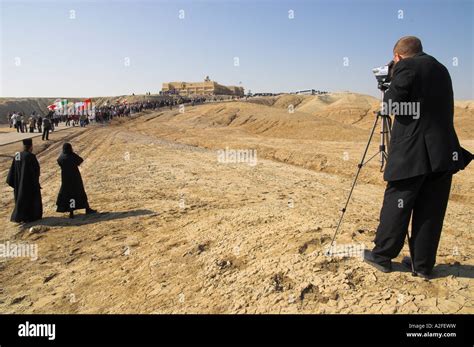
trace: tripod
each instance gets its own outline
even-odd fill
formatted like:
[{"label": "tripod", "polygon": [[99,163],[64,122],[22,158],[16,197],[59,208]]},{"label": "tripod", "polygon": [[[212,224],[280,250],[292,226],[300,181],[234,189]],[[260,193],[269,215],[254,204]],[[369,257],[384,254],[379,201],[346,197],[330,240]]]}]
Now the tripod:
[{"label": "tripod", "polygon": [[[392,121],[389,115],[383,110],[375,111],[376,117],[369,136],[367,144],[364,151],[356,173],[348,196],[344,206],[341,211],[342,212],[329,248],[325,255],[331,255],[335,239],[340,228],[358,178],[362,168],[370,161],[378,155],[380,159],[380,172],[384,171],[386,163],[388,159],[388,148],[390,141],[391,135]],[[380,138],[379,151],[367,160],[365,159],[379,121],[380,121]],[[413,261],[414,261],[411,244],[411,239],[407,231],[407,236],[410,255],[412,260],[411,262],[412,274],[415,274]],[[381,91],[381,99],[383,102],[384,94],[386,89],[383,84],[379,84],[379,88]]]}]

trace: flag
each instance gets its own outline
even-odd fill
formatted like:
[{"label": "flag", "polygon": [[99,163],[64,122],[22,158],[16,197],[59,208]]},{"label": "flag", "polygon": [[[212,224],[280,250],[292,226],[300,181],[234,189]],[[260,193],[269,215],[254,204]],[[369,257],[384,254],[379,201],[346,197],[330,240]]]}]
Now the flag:
[{"label": "flag", "polygon": [[84,103],[82,102],[76,102],[75,105],[76,110],[78,110],[78,111],[83,107]]},{"label": "flag", "polygon": [[57,109],[61,109],[65,108],[68,103],[68,100],[66,99],[56,99],[53,104],[55,104]]},{"label": "flag", "polygon": [[74,102],[69,101],[67,105],[66,104],[67,112],[69,115],[74,114],[74,106],[75,106]]},{"label": "flag", "polygon": [[58,109],[62,108],[62,104],[61,99],[56,99],[53,104],[56,105],[56,109]]},{"label": "flag", "polygon": [[86,103],[87,105],[87,103],[91,103],[91,99],[89,98],[83,101]]},{"label": "flag", "polygon": [[50,105],[49,105],[46,107],[50,110],[52,110],[56,109],[56,104],[52,104]]}]

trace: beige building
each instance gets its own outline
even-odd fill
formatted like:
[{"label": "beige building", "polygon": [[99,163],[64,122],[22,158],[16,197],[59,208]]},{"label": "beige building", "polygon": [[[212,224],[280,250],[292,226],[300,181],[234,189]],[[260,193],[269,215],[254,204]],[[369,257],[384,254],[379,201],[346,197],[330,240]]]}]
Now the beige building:
[{"label": "beige building", "polygon": [[227,95],[244,96],[244,88],[236,86],[227,86],[221,85],[214,81],[212,81],[207,77],[203,82],[173,82],[163,83],[162,89],[162,93],[167,94],[175,94],[184,96],[199,95]]}]

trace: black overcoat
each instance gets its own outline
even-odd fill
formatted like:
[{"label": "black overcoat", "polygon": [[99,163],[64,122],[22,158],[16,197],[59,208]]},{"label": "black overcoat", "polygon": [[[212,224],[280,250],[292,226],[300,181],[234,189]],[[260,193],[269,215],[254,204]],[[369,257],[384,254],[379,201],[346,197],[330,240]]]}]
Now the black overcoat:
[{"label": "black overcoat", "polygon": [[14,189],[15,207],[11,216],[11,221],[18,222],[31,222],[42,218],[43,211],[41,195],[41,189],[39,181],[40,173],[40,166],[36,157],[32,152],[24,151],[16,154],[12,162],[7,178],[7,184]]},{"label": "black overcoat", "polygon": [[452,82],[448,70],[433,57],[422,52],[412,57],[403,59],[395,65],[391,83],[384,97],[385,106],[403,102],[418,103],[419,107],[418,114],[412,114],[396,115],[393,123],[388,160],[384,175],[385,181],[394,181],[434,172],[452,171],[456,172],[465,168],[472,159],[472,154],[460,147],[453,123],[454,104]]},{"label": "black overcoat", "polygon": [[57,206],[57,212],[67,212],[78,209],[83,209],[88,207],[88,199],[84,187],[80,171],[79,170],[79,166],[83,161],[83,159],[75,153],[62,153],[59,157],[57,161],[61,169],[61,187],[58,195],[56,204]]}]

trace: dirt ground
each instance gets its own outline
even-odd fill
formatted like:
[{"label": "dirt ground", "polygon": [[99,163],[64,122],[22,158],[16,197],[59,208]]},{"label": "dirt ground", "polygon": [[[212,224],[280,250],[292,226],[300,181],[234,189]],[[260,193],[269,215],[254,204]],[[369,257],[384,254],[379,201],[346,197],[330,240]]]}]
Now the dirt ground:
[{"label": "dirt ground", "polygon": [[[330,116],[324,117],[324,105],[311,108],[305,102],[288,113],[288,106],[295,100],[280,100],[280,104],[263,100],[256,102],[228,102],[185,107],[180,110],[148,112],[132,120],[121,119],[108,126],[92,126],[82,132],[68,130],[54,135],[53,141],[35,147],[42,171],[41,177],[44,211],[44,220],[20,226],[9,221],[13,205],[12,189],[1,183],[0,219],[2,223],[1,242],[37,244],[39,259],[9,258],[0,262],[0,312],[5,313],[474,313],[474,236],[473,231],[474,177],[471,167],[455,176],[433,280],[427,281],[412,276],[398,263],[403,255],[409,255],[406,246],[397,260],[392,273],[383,274],[365,264],[354,254],[325,255],[368,136],[373,103],[362,100],[356,111],[347,110],[351,102],[342,102],[339,108],[332,104]],[[372,247],[384,188],[376,158],[362,172],[336,243],[339,251]],[[81,211],[73,221],[54,211],[60,183],[60,171],[56,162],[62,143],[71,141],[76,152],[85,159],[81,171],[91,205],[101,212],[88,217]],[[463,129],[460,136],[463,146],[474,152],[473,110],[466,107],[459,110]],[[0,146],[0,171],[4,180],[11,161],[4,155],[13,155],[19,145]],[[257,150],[237,163],[222,155],[234,150]],[[378,137],[369,152],[376,153]],[[344,115],[355,116],[351,122]]]}]

